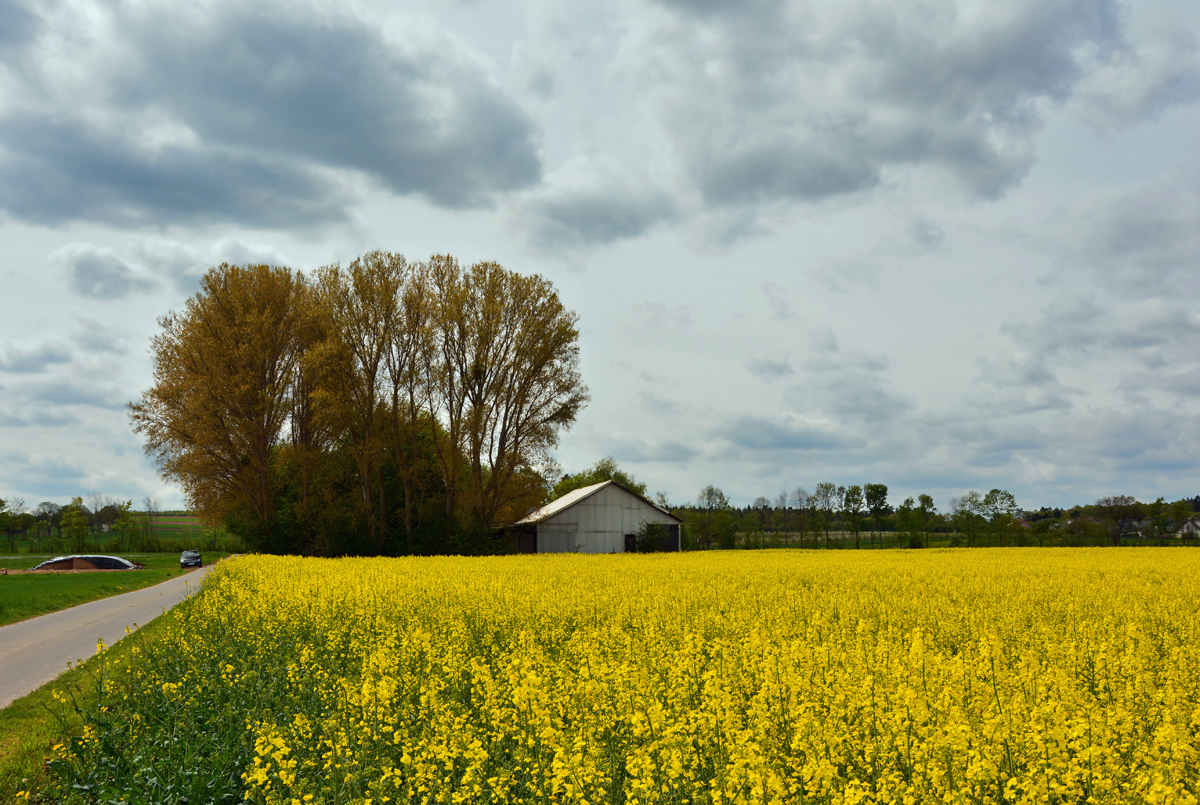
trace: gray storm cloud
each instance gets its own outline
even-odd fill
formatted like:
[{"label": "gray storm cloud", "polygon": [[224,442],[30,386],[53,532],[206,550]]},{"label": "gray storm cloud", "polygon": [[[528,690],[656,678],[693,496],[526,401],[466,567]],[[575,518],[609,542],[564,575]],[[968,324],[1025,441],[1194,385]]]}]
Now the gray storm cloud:
[{"label": "gray storm cloud", "polygon": [[66,271],[68,285],[74,293],[82,297],[98,300],[111,300],[122,299],[138,293],[146,293],[157,287],[155,282],[137,274],[132,266],[110,248],[97,247],[91,244],[70,244],[57,251],[51,259],[62,263]]},{"label": "gray storm cloud", "polygon": [[19,374],[34,374],[44,372],[54,365],[68,363],[72,358],[70,350],[55,340],[48,340],[28,345],[11,343],[0,349],[0,372]]},{"label": "gray storm cloud", "polygon": [[740,448],[752,450],[786,450],[809,451],[844,450],[865,446],[866,442],[861,437],[845,435],[832,430],[815,427],[807,423],[786,418],[772,419],[750,415],[742,415],[717,428],[713,433]]},{"label": "gray storm cloud", "polygon": [[1052,108],[1067,102],[1081,78],[1081,51],[1107,51],[1120,42],[1119,5],[1113,0],[1022,1],[975,12],[950,1],[890,4],[856,2],[822,5],[764,2],[733,4],[664,2],[671,12],[644,34],[645,49],[629,48],[640,72],[660,79],[652,92],[661,98],[664,122],[683,154],[689,178],[707,204],[716,206],[785,200],[812,201],[869,190],[882,182],[890,169],[917,166],[946,171],[971,195],[999,197],[1024,177],[1035,160],[1034,141]]},{"label": "gray storm cloud", "polygon": [[[43,224],[88,219],[122,225],[233,221],[271,228],[307,227],[346,220],[352,196],[346,183],[359,176],[393,194],[420,196],[441,207],[485,206],[496,196],[536,183],[542,173],[535,128],[465,47],[445,37],[418,35],[400,44],[384,37],[375,26],[348,14],[314,14],[292,6],[250,7],[218,3],[178,14],[171,5],[95,6],[92,14],[47,16],[38,39],[12,44],[0,57],[20,88],[0,106],[0,204],[11,216]],[[68,46],[74,55],[69,67],[49,55]]]}]

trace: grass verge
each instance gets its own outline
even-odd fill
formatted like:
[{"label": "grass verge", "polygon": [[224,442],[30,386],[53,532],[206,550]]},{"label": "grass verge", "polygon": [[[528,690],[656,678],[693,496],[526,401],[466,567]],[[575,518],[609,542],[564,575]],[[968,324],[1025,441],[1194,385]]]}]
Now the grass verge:
[{"label": "grass verge", "polygon": [[[127,665],[133,649],[158,638],[168,619],[160,616],[116,644],[102,656],[95,656],[72,668],[57,678],[0,711],[0,802],[39,802],[38,792],[46,781],[45,761],[54,745],[80,733],[83,725],[82,711],[96,704],[103,665],[107,664],[109,674]],[[67,698],[66,705],[54,697],[55,690]],[[28,800],[17,795],[22,791],[29,792]]]},{"label": "grass verge", "polygon": [[[173,554],[130,555],[125,558],[146,565],[146,569],[125,571],[34,575],[0,575],[0,626],[153,585],[184,573],[178,566],[178,556]],[[222,553],[205,554],[206,564],[228,555]],[[35,557],[30,560],[29,567],[39,563],[43,559]]]}]

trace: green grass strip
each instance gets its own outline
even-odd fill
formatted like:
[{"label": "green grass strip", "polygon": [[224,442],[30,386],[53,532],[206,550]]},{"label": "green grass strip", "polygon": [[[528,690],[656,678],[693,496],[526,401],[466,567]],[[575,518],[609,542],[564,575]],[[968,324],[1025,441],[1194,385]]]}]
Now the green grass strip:
[{"label": "green grass strip", "polygon": [[[0,626],[154,585],[187,572],[180,569],[178,555],[128,555],[132,561],[147,565],[146,569],[138,570],[54,574],[0,575]],[[214,561],[227,555],[222,553],[205,554],[205,562]],[[43,559],[34,557],[30,567]]]},{"label": "green grass strip", "polygon": [[[95,656],[73,667],[57,678],[0,711],[0,802],[39,802],[39,792],[46,781],[45,762],[56,744],[65,742],[82,731],[84,711],[95,708],[99,698],[98,682],[103,663],[109,664],[107,674],[127,666],[132,648],[158,639],[168,619],[160,616],[136,632],[136,639],[122,639],[102,657]],[[66,700],[66,705],[54,697],[57,690]]]}]

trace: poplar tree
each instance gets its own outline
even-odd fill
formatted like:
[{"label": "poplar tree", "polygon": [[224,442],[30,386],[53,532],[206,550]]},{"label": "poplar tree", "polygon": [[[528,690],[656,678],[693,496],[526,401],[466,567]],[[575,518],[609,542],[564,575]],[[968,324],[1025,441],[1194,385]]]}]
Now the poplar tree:
[{"label": "poplar tree", "polygon": [[820,514],[825,538],[825,547],[829,549],[829,535],[833,519],[836,512],[839,500],[838,488],[831,482],[822,482],[817,484],[810,501],[814,509]]},{"label": "poplar tree", "polygon": [[890,513],[890,507],[887,502],[888,489],[885,484],[877,483],[867,483],[864,488],[865,498],[867,509],[875,526],[875,536],[881,540],[881,530],[882,518]]},{"label": "poplar tree", "polygon": [[854,536],[856,550],[860,548],[860,534],[863,511],[863,488],[858,485],[852,485],[842,491],[842,513],[845,521],[850,528]]},{"label": "poplar tree", "polygon": [[925,539],[924,547],[929,548],[929,536],[931,521],[938,514],[936,505],[931,495],[925,494],[920,494],[918,498],[918,506],[917,510],[924,533]]},{"label": "poplar tree", "polygon": [[345,436],[358,470],[359,502],[363,509],[369,539],[381,551],[386,540],[387,504],[382,465],[386,414],[379,409],[386,375],[386,358],[402,320],[401,294],[409,272],[404,256],[375,252],[354,260],[346,269],[336,264],[319,269],[316,282],[317,310],[328,320],[327,338],[313,350],[312,365],[318,367],[317,411],[332,430]]},{"label": "poplar tree", "polygon": [[200,291],[186,302],[182,311],[170,313],[158,320],[162,330],[152,341],[154,364],[153,384],[140,401],[129,406],[134,431],[146,437],[145,451],[154,458],[163,477],[180,484],[191,508],[210,520],[220,520],[242,508],[252,514],[251,528],[270,543],[275,533],[275,461],[292,409],[293,384],[306,346],[303,342],[310,290],[303,276],[284,268],[261,265],[242,267],[222,264],[203,275]]}]

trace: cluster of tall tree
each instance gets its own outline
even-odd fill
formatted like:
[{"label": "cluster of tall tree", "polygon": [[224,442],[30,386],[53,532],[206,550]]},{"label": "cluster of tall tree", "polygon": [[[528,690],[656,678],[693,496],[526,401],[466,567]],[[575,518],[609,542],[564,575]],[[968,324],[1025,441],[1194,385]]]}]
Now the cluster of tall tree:
[{"label": "cluster of tall tree", "polygon": [[577,315],[562,305],[553,286],[542,277],[521,275],[490,261],[465,267],[446,254],[413,264],[397,253],[372,252],[346,266],[328,265],[310,277],[285,267],[220,265],[204,274],[199,293],[159,321],[163,330],[153,339],[154,382],[129,414],[164,477],[181,485],[192,510],[206,522],[225,525],[259,550],[378,554],[492,551],[491,527],[513,521],[546,500],[550,451],[589,399],[579,372]]}]

